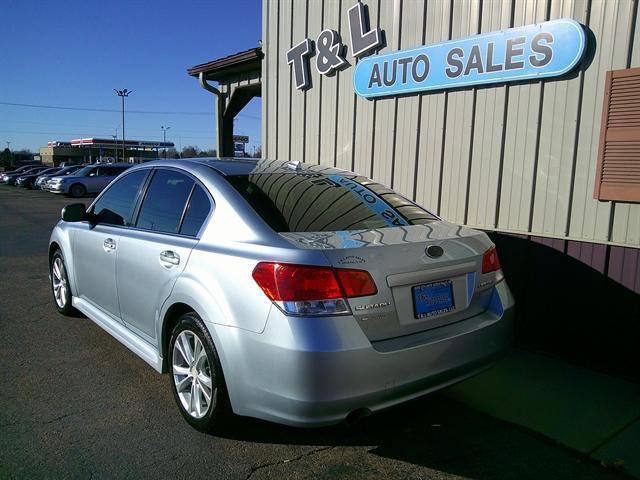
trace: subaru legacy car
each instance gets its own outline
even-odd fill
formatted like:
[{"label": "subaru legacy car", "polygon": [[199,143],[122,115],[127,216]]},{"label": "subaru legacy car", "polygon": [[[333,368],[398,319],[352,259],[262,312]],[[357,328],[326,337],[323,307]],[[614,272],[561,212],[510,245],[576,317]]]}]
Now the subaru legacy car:
[{"label": "subaru legacy car", "polygon": [[69,175],[56,176],[50,179],[47,185],[47,189],[53,193],[59,193],[75,197],[81,197],[88,193],[99,193],[114,179],[121,173],[132,166],[132,164],[123,163],[119,164],[95,164],[84,167]]},{"label": "subaru legacy car", "polygon": [[510,345],[514,302],[503,276],[495,247],[485,233],[449,223],[390,189],[357,174],[333,168],[291,162],[241,159],[193,159],[174,161],[156,161],[131,168],[110,184],[86,211],[83,203],[66,206],[50,238],[49,259],[53,297],[58,311],[67,315],[79,310],[157,370],[168,375],[175,400],[184,418],[197,429],[212,431],[233,413],[296,426],[321,426],[353,419],[456,383],[482,370]]}]

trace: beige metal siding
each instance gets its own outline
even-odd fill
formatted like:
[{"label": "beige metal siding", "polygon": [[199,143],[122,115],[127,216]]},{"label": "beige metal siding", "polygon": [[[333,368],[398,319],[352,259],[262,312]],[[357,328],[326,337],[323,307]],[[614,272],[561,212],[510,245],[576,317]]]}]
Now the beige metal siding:
[{"label": "beige metal siding", "polygon": [[262,38],[264,57],[262,64],[263,81],[262,86],[262,116],[263,120],[262,131],[262,155],[268,158],[278,158],[277,143],[278,110],[277,108],[279,73],[278,65],[280,56],[278,39],[279,27],[278,2],[263,2],[263,31]]},{"label": "beige metal siding", "polygon": [[[575,157],[576,128],[579,123],[580,101],[580,94],[584,79],[582,72],[578,71],[562,82],[548,82],[544,84],[539,142],[531,224],[531,232],[542,235],[564,236],[566,232],[571,198],[572,169]],[[578,0],[571,2],[551,2],[549,20],[570,17],[583,24],[588,22],[588,0]]]},{"label": "beige metal siding", "polygon": [[[505,85],[491,88],[479,89],[476,94],[475,112],[471,156],[469,183],[469,191],[466,201],[465,224],[476,226],[495,225],[497,202],[497,193],[500,177],[500,163],[502,147],[502,126],[504,121],[506,102],[506,97],[508,89]],[[482,3],[481,32],[487,32],[511,28],[512,3],[499,0],[493,0]]]},{"label": "beige metal siding", "polygon": [[[371,174],[372,178],[376,178],[380,183],[390,186],[392,181],[393,159],[397,158],[395,154],[394,143],[397,121],[397,98],[392,98],[374,100],[375,108],[375,120],[373,144]],[[379,52],[384,53],[398,50],[400,31],[401,0],[381,0],[379,6],[380,27],[385,31],[387,45]],[[356,117],[356,128],[360,127],[358,119]],[[350,75],[353,70],[349,70]]]},{"label": "beige metal siding", "polygon": [[[296,90],[296,94],[291,95],[290,119],[291,119],[289,140],[290,144],[290,158],[295,160],[304,161],[305,151],[304,145],[313,139],[307,138],[305,129],[306,125],[305,120],[308,91],[302,92]],[[292,3],[292,46],[297,44],[303,39],[307,37],[307,1],[301,0],[297,0]],[[313,80],[317,80],[317,73],[311,67],[309,70]],[[292,79],[291,89],[295,90],[295,83]]]},{"label": "beige metal siding", "polygon": [[[266,54],[264,64],[268,73],[263,101],[265,157],[289,159],[289,147],[294,159],[352,169],[396,189],[449,220],[487,229],[636,247],[640,246],[640,205],[617,202],[598,202],[593,195],[605,71],[640,65],[640,29],[636,2],[629,0],[427,0],[366,0],[372,26],[379,25],[385,32],[386,44],[381,53],[505,28],[567,17],[586,25],[597,39],[592,61],[561,79],[464,89],[367,100],[355,96],[351,82],[356,60],[351,56],[347,11],[357,0],[310,0],[297,2],[264,0]],[[332,76],[317,76],[312,56],[313,87],[304,94],[291,85],[291,68],[286,62],[286,50],[308,36],[314,41],[320,28],[332,28],[341,34],[350,66]]]},{"label": "beige metal siding", "polygon": [[595,33],[598,43],[593,62],[585,73],[582,109],[577,156],[576,174],[574,180],[574,191],[570,222],[569,236],[578,239],[607,242],[611,235],[610,228],[612,209],[612,202],[599,202],[593,198],[593,186],[595,182],[596,167],[606,70],[625,68],[628,55],[630,39],[630,23],[628,19],[632,17],[633,3],[627,0],[594,0],[591,5],[589,26]]},{"label": "beige metal siding", "polygon": [[[336,72],[335,77],[326,77],[326,84],[334,80],[337,84],[336,99],[325,97],[331,105],[335,99],[336,117],[337,121],[335,150],[333,158],[333,165],[345,169],[352,169],[354,146],[354,102],[355,96],[352,86],[352,67]],[[339,22],[333,26],[328,26],[347,38],[348,32],[348,25],[347,10],[353,5],[347,0],[325,0],[325,6],[332,1],[339,4]],[[350,51],[347,51],[347,62],[354,64]]]},{"label": "beige metal siding", "polygon": [[[417,170],[413,194],[413,198],[419,199],[422,203],[433,211],[437,209],[439,200],[444,131],[444,123],[448,92],[438,92],[428,95],[420,95],[417,101],[422,103],[418,144]],[[445,1],[441,2],[426,2],[426,18],[424,36],[424,44],[436,43],[450,39],[451,34],[450,30],[452,13],[451,2]]]},{"label": "beige metal siding", "polygon": [[[376,105],[376,101],[369,101],[353,94],[356,103],[355,118],[354,147],[353,166],[353,170],[357,172],[372,177],[371,171],[373,155],[373,144],[375,121]],[[375,1],[368,4],[372,26],[380,26],[376,23],[380,18],[378,11],[378,6],[381,1]],[[356,59],[351,56],[351,50],[348,53],[348,60],[354,67],[357,63]],[[344,40],[349,40],[349,34],[348,29],[342,32]],[[347,7],[352,6],[347,1]]]},{"label": "beige metal siding", "polygon": [[[539,134],[538,127],[539,123],[542,85],[538,83],[508,86],[508,106],[505,124],[505,144],[503,158],[503,164],[499,202],[500,208],[498,215],[498,229],[517,232],[529,232],[534,173]],[[514,18],[514,27],[545,21],[546,17],[547,1],[518,0],[515,5]]]},{"label": "beige metal siding", "polygon": [[[320,137],[319,158],[319,162],[324,165],[333,166],[335,163],[337,139],[337,122],[338,86],[338,82],[336,76],[327,78],[321,75],[319,86],[321,89],[321,112],[319,133]],[[323,10],[322,14],[323,22],[322,28],[331,28],[335,29],[340,23],[340,16],[341,14],[339,2],[334,1],[330,2],[323,2]]]},{"label": "beige metal siding", "polygon": [[[283,160],[290,160],[291,138],[290,132],[292,123],[292,115],[291,111],[292,101],[292,97],[301,95],[301,93],[296,91],[295,86],[292,82],[292,72],[290,67],[286,61],[286,53],[293,45],[292,40],[293,36],[292,27],[292,0],[272,1],[272,3],[278,5],[278,19],[279,29],[277,33],[278,37],[277,66],[279,79],[278,86],[278,94],[275,100],[277,103],[277,136],[276,141],[277,157],[271,157]],[[301,131],[296,133],[301,136]],[[295,41],[301,41],[301,38]]]},{"label": "beige metal siding", "polygon": [[[304,125],[304,156],[300,159],[308,163],[319,164],[319,156],[320,127],[322,116],[322,105],[321,101],[322,95],[322,76],[317,71],[315,65],[311,65],[310,72],[312,86],[309,90],[305,92],[306,108],[305,116],[302,120]],[[308,0],[307,8],[308,10],[308,29],[307,36],[311,38],[317,38],[318,34],[322,31],[322,16],[323,12],[322,1],[312,0]]]},{"label": "beige metal siding", "polygon": [[[400,97],[397,101],[397,117],[395,133],[395,161],[391,186],[401,191],[413,193],[414,181],[416,174],[416,159],[420,122],[420,102],[411,97]],[[423,43],[425,15],[425,2],[403,2],[401,14],[401,31],[399,37],[399,48],[404,49],[414,47]]]}]

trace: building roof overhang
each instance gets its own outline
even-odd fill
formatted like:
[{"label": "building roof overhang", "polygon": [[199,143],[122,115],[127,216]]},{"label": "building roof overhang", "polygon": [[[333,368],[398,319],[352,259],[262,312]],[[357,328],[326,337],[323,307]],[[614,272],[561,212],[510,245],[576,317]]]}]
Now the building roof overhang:
[{"label": "building roof overhang", "polygon": [[256,47],[205,63],[194,66],[186,70],[189,76],[198,77],[200,73],[203,73],[206,80],[210,80],[219,81],[227,77],[254,71],[261,71],[261,63],[264,56],[261,47]]}]

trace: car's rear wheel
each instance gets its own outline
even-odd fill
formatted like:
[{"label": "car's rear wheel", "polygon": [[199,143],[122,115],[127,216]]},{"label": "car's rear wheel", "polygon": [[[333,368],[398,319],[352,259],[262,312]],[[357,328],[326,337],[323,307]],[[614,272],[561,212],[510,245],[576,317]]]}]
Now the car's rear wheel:
[{"label": "car's rear wheel", "polygon": [[64,315],[73,316],[78,313],[72,305],[71,299],[72,297],[65,263],[61,250],[57,249],[51,260],[50,271],[52,292],[57,310]]},{"label": "car's rear wheel", "polygon": [[231,411],[221,366],[217,353],[209,332],[200,318],[196,313],[191,312],[180,317],[172,333],[169,348],[168,355],[171,367],[170,380],[174,397],[183,416],[191,426],[199,430],[210,432],[223,425],[226,420],[231,416]]},{"label": "car's rear wheel", "polygon": [[83,197],[86,193],[86,188],[81,184],[73,184],[69,189],[69,193],[72,197],[76,198]]}]

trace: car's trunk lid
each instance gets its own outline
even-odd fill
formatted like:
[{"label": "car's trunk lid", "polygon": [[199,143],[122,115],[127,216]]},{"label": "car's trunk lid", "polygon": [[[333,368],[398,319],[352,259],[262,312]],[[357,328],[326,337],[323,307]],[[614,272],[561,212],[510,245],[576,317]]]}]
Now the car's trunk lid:
[{"label": "car's trunk lid", "polygon": [[371,342],[423,331],[466,319],[487,309],[490,298],[490,288],[495,280],[495,274],[482,275],[482,260],[484,252],[492,245],[485,233],[437,220],[427,224],[358,231],[287,233],[280,234],[301,249],[321,249],[333,267],[368,270],[378,289],[377,295],[349,299],[349,304],[356,319]]}]

